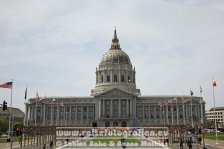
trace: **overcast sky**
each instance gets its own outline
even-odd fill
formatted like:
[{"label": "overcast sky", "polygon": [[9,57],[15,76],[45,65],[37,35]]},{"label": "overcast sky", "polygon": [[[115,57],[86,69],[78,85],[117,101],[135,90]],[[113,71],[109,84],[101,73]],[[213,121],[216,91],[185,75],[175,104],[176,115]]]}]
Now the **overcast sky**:
[{"label": "overcast sky", "polygon": [[[95,86],[95,71],[101,59],[101,55],[109,49],[115,26],[120,40],[121,47],[129,56],[133,65],[136,69],[136,78],[137,88],[141,89],[142,96],[161,95],[189,95],[190,87],[193,91],[195,96],[199,96],[199,84],[201,84],[203,91],[202,95],[206,103],[206,108],[213,107],[212,84],[212,78],[213,76],[217,83],[215,90],[216,106],[224,106],[224,4],[224,0],[125,0],[97,0],[79,0],[53,0],[43,1],[39,0],[35,1],[25,0],[0,0],[0,84],[14,79],[13,92],[13,106],[24,109],[24,95],[26,84],[28,87],[28,98],[35,97],[37,88],[40,96],[86,96],[90,96],[90,92]],[[6,100],[10,106],[10,89],[0,89],[0,101]]]}]

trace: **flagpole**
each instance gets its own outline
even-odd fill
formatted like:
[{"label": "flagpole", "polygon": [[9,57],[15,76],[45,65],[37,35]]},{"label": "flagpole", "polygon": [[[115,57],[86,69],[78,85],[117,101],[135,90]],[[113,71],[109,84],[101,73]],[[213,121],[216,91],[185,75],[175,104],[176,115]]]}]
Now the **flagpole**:
[{"label": "flagpole", "polygon": [[37,108],[38,96],[38,90],[36,90],[36,100],[35,104],[36,102],[35,107],[35,126],[36,128],[36,124],[37,112]]},{"label": "flagpole", "polygon": [[172,114],[171,112],[172,120],[172,126],[173,124],[173,99],[171,102],[171,106]]},{"label": "flagpole", "polygon": [[168,108],[169,104],[167,103],[166,107],[166,111],[167,121],[168,126],[169,124],[168,112]]},{"label": "flagpole", "polygon": [[191,96],[190,94],[191,107],[190,110],[191,108],[191,118],[192,128],[194,128],[193,118],[193,114],[192,109],[193,111],[192,106],[192,97],[193,93],[190,88],[190,92]]},{"label": "flagpole", "polygon": [[46,113],[46,105],[44,100],[43,105],[44,103],[43,107],[44,105],[43,110],[44,110],[43,113],[43,126],[45,126],[45,122],[46,116],[45,117]]},{"label": "flagpole", "polygon": [[57,123],[56,121],[56,126],[58,126],[59,114],[59,104],[58,106],[59,102],[58,104],[59,101],[55,101],[57,102],[57,113],[56,117],[57,115],[56,119]]},{"label": "flagpole", "polygon": [[12,80],[12,84],[11,93],[10,106],[10,116],[9,127],[10,135],[11,149],[12,149],[13,140],[11,139],[13,139],[13,135],[12,122],[12,111],[11,113],[12,105],[12,101],[13,87],[13,78]]},{"label": "flagpole", "polygon": [[193,118],[193,114],[192,109],[193,111],[192,106],[192,97],[190,95],[191,107],[191,120],[192,126],[194,129]]},{"label": "flagpole", "polygon": [[[216,137],[216,144],[219,144],[218,140],[217,127],[217,123],[216,118],[217,118],[217,114],[215,106],[215,101],[214,88],[214,83],[213,85],[213,98],[214,106],[213,111],[214,109],[214,115],[216,112],[216,117],[214,119],[215,119],[215,123]],[[213,78],[212,79],[214,82]]]},{"label": "flagpole", "polygon": [[185,109],[184,98],[183,91],[182,93],[182,102],[183,114],[183,118],[184,126],[186,124],[185,117]]},{"label": "flagpole", "polygon": [[165,119],[165,104],[163,102],[163,108],[162,106],[163,112],[164,126],[166,122]]},{"label": "flagpole", "polygon": [[[25,106],[25,110],[24,113],[25,111],[24,119],[24,123],[23,121],[24,124],[23,125],[25,128],[26,124],[26,120],[27,114],[26,105],[27,99],[26,101],[27,95],[27,86],[26,84],[25,97],[24,96],[25,101],[24,106]],[[23,129],[23,136],[22,134],[23,139],[24,147],[25,145],[25,139],[24,134],[25,136],[24,132],[24,127]]]},{"label": "flagpole", "polygon": [[202,97],[202,89],[200,84],[200,95],[201,109],[201,120],[202,128],[202,132],[203,136],[202,134],[203,142],[203,146],[205,149],[205,145],[204,134],[204,117],[203,110],[203,106],[202,102],[203,104]]},{"label": "flagpole", "polygon": [[53,106],[52,108],[52,102],[51,105],[51,126],[52,126],[53,114],[53,108],[52,110]]},{"label": "flagpole", "polygon": [[177,104],[177,100],[178,98],[176,96],[176,107],[177,119],[177,125],[179,125],[179,109]]}]

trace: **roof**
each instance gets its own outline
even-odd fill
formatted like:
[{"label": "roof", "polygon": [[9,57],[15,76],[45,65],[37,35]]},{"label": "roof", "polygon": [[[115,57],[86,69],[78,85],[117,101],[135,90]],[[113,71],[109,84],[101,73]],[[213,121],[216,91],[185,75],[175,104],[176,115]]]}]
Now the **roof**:
[{"label": "roof", "polygon": [[[24,117],[25,113],[21,110],[17,108],[13,108],[12,107],[11,112],[13,116],[14,117],[19,118],[17,117],[21,118]],[[8,116],[9,115],[10,107],[8,107],[6,111],[3,111],[2,107],[0,107],[0,116]]]},{"label": "roof", "polygon": [[[215,107],[215,111],[224,111],[224,107]],[[212,108],[208,111],[214,111],[214,108]]]}]

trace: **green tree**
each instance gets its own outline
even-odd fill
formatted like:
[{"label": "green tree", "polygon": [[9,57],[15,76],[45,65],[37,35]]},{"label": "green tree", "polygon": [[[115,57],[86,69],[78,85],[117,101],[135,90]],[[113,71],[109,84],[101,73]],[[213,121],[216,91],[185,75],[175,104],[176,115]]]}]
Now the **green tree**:
[{"label": "green tree", "polygon": [[0,133],[6,133],[8,129],[8,120],[5,118],[0,118]]},{"label": "green tree", "polygon": [[205,119],[204,123],[204,127],[207,128],[215,128],[215,122],[211,120]]}]

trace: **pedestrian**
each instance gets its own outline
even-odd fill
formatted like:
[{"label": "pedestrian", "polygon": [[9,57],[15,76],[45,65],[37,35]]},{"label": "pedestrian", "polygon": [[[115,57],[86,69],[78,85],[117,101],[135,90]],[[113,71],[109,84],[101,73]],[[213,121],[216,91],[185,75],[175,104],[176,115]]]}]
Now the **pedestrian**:
[{"label": "pedestrian", "polygon": [[192,141],[193,140],[189,139],[187,144],[188,144],[189,149],[192,149]]},{"label": "pedestrian", "polygon": [[169,145],[169,139],[168,138],[166,139],[167,145],[168,147]]},{"label": "pedestrian", "polygon": [[22,148],[22,137],[19,137],[19,143]]},{"label": "pedestrian", "polygon": [[180,139],[180,149],[183,149],[183,141],[184,140]]},{"label": "pedestrian", "polygon": [[51,140],[50,143],[50,148],[54,147],[53,146],[53,140]]}]

